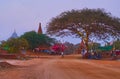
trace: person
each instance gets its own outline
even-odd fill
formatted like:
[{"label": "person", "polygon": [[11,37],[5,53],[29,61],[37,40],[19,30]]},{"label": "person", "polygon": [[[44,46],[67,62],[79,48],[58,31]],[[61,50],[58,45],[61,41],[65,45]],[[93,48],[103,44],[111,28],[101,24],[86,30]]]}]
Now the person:
[{"label": "person", "polygon": [[84,49],[83,48],[81,52],[82,58],[85,58],[85,55],[87,51]]},{"label": "person", "polygon": [[61,52],[61,56],[63,59],[64,55],[64,54],[65,53]]},{"label": "person", "polygon": [[102,56],[100,52],[97,53],[97,58],[100,59],[102,58]]},{"label": "person", "polygon": [[112,55],[112,60],[116,60],[117,58],[116,52],[114,51],[112,51],[111,57]]}]

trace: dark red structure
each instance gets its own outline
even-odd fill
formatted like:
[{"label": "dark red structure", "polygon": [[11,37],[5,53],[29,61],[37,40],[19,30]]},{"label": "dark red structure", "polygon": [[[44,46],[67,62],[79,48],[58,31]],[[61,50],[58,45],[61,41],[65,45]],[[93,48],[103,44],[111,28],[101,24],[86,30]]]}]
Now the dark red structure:
[{"label": "dark red structure", "polygon": [[41,22],[40,24],[39,22],[38,34],[42,34]]}]

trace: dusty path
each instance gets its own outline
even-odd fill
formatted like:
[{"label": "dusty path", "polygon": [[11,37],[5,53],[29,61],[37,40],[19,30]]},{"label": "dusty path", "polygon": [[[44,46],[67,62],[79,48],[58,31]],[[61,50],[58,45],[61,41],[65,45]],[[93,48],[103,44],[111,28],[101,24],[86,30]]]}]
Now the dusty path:
[{"label": "dusty path", "polygon": [[5,60],[8,62],[15,65],[19,65],[20,67],[13,68],[1,70],[0,73],[0,79],[120,79],[120,61],[110,61],[92,60],[87,60],[79,59],[75,56],[71,57],[59,58],[61,57],[44,56],[46,57],[37,58],[25,61],[24,59],[23,61],[17,60]]}]

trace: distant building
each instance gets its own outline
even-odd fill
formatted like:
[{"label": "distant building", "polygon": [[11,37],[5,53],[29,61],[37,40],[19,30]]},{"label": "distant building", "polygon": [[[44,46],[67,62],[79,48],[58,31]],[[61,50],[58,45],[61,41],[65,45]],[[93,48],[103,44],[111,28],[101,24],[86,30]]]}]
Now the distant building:
[{"label": "distant building", "polygon": [[15,30],[14,31],[10,38],[8,39],[14,38],[18,38],[18,36]]}]

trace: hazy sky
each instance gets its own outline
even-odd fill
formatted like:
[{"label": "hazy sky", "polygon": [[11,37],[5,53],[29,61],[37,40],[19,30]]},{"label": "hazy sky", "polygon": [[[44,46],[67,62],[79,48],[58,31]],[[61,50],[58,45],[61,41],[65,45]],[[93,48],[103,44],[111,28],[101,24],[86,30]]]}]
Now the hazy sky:
[{"label": "hazy sky", "polygon": [[[37,31],[39,22],[43,23],[42,24],[42,28],[44,33],[45,33],[45,29],[46,25],[51,19],[51,18],[56,16],[60,14],[62,12],[73,9],[93,8],[104,8],[107,12],[111,12],[113,16],[119,17],[120,19],[120,0],[0,0],[0,40],[5,40],[11,36],[15,29],[18,35],[19,36],[23,34],[28,31],[34,30]],[[63,39],[65,40],[66,39],[70,42],[75,43],[79,43],[80,41],[80,39],[73,39],[71,38],[67,39],[67,37]]]}]

